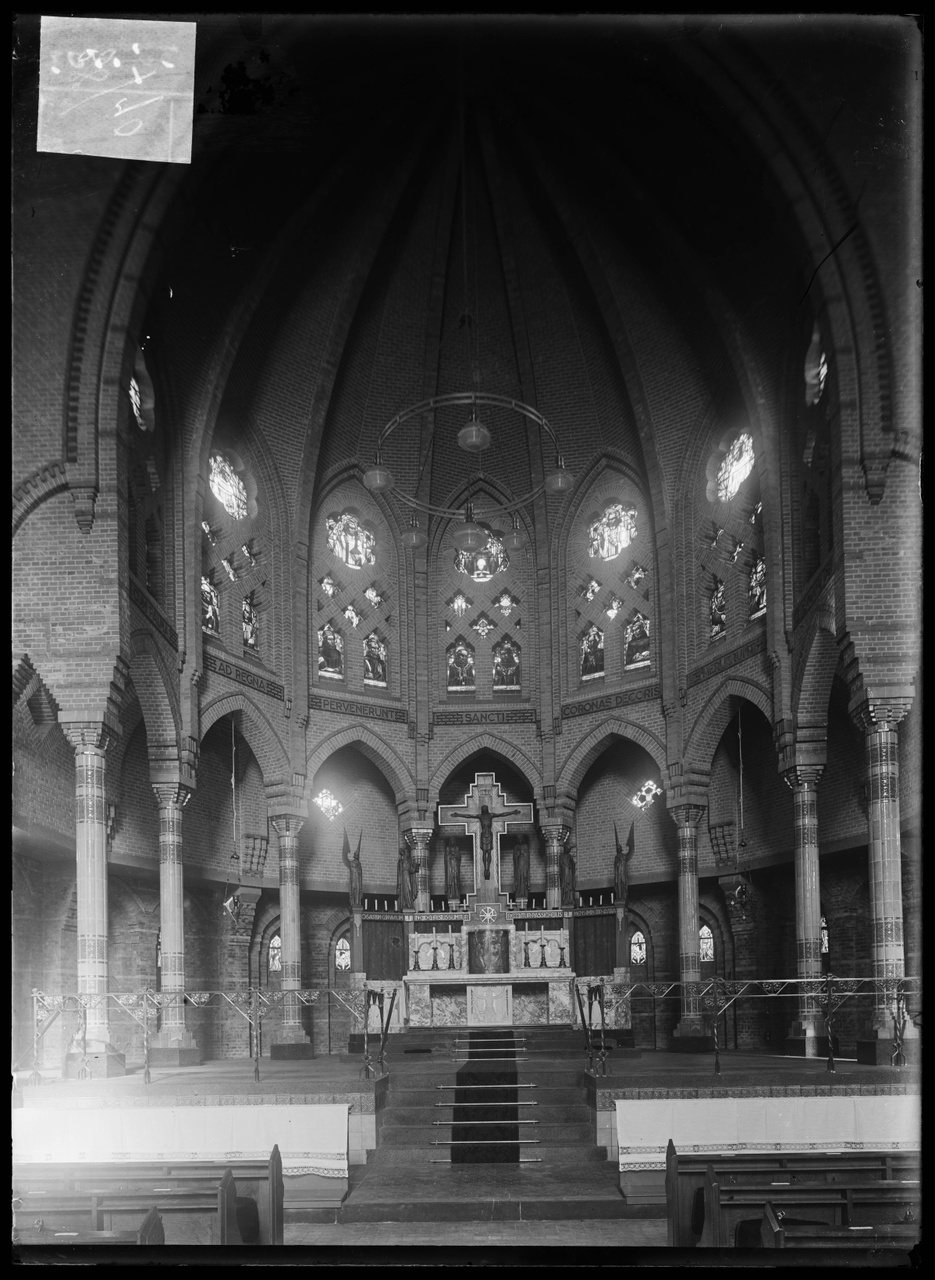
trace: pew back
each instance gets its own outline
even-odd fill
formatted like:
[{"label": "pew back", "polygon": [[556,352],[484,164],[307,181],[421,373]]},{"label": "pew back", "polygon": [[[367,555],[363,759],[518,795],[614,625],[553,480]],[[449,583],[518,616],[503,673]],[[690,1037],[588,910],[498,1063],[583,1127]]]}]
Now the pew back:
[{"label": "pew back", "polygon": [[811,1248],[861,1250],[888,1248],[911,1249],[918,1243],[920,1236],[919,1224],[912,1222],[905,1222],[843,1227],[823,1227],[788,1224],[770,1201],[764,1206],[764,1215],[760,1225],[760,1244],[766,1248]]},{"label": "pew back", "polygon": [[57,1231],[49,1227],[17,1227],[14,1233],[14,1244],[27,1245],[51,1245],[56,1247],[77,1245],[106,1246],[113,1245],[160,1246],[165,1243],[163,1222],[155,1207],[151,1207],[137,1230],[113,1231]]}]

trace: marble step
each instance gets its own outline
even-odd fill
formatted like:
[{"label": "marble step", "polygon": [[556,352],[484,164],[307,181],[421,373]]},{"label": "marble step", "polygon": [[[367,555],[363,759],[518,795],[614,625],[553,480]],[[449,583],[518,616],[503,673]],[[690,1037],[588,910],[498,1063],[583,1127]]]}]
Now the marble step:
[{"label": "marble step", "polygon": [[[572,1103],[548,1105],[521,1103],[517,1111],[519,1119],[536,1119],[543,1123],[593,1123],[594,1112],[585,1104]],[[422,1106],[393,1106],[383,1110],[383,1127],[399,1125],[430,1124],[437,1120],[452,1121],[455,1108],[453,1103]],[[466,1106],[460,1103],[458,1109],[467,1117],[476,1110],[480,1111],[486,1107],[491,1115],[498,1116],[511,1109],[516,1109],[516,1104],[504,1104],[495,1110],[487,1103]]]},{"label": "marble step", "polygon": [[[472,1142],[495,1141],[480,1130],[507,1129],[515,1122],[509,1121],[496,1124],[441,1122],[437,1125],[396,1126],[384,1127],[381,1134],[380,1148],[406,1146],[418,1146],[451,1139],[453,1130],[469,1128],[479,1130],[461,1138]],[[518,1125],[515,1138],[543,1143],[556,1142],[586,1145],[594,1141],[593,1127],[585,1122],[569,1122],[550,1124],[529,1121]]]},{"label": "marble step", "polygon": [[[606,1149],[595,1145],[585,1147],[578,1141],[565,1142],[555,1139],[517,1144],[517,1154],[527,1158],[534,1158],[543,1163],[607,1163]],[[421,1145],[397,1146],[384,1144],[374,1150],[367,1150],[367,1166],[405,1165],[414,1164],[426,1165],[433,1162],[451,1163],[451,1143],[446,1141],[430,1142]],[[483,1144],[471,1144],[475,1155],[482,1155],[480,1148]],[[496,1164],[502,1163],[495,1160],[489,1163]]]}]

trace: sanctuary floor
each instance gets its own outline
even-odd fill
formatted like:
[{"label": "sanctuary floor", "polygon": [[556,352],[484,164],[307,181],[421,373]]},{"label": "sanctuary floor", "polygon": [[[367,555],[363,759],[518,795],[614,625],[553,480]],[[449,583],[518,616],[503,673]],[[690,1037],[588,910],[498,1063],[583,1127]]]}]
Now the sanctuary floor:
[{"label": "sanctuary floor", "polygon": [[[572,1267],[626,1261],[640,1265],[678,1265],[674,1250],[667,1249],[665,1216],[640,1219],[586,1218],[590,1182],[600,1182],[603,1196],[617,1181],[616,1161],[582,1165],[549,1190],[551,1203],[568,1202],[562,1218],[510,1219],[509,1199],[517,1200],[526,1175],[518,1165],[431,1166],[406,1172],[413,1201],[485,1198],[490,1210],[473,1221],[375,1221],[338,1223],[285,1221],[284,1248],[274,1258],[250,1256],[256,1264],[417,1265],[556,1265],[555,1248],[563,1250],[560,1265]],[[42,1086],[28,1086],[25,1071],[16,1074],[13,1105],[66,1106],[71,1098],[88,1107],[93,1099],[139,1106],[164,1104],[172,1097],[197,1096],[207,1105],[249,1104],[261,1096],[282,1102],[339,1101],[359,1089],[363,1074],[361,1059],[344,1054],[301,1061],[260,1060],[261,1081],[254,1081],[252,1059],[213,1060],[196,1067],[151,1069],[151,1084],[144,1084],[142,1067],[132,1067],[126,1076],[107,1080],[63,1081],[46,1072]],[[893,1069],[837,1059],[835,1073],[828,1072],[825,1059],[806,1059],[737,1051],[721,1052],[721,1075],[714,1075],[714,1054],[681,1054],[648,1050],[634,1058],[608,1059],[608,1076],[596,1075],[596,1087],[640,1091],[629,1096],[665,1096],[671,1091],[697,1091],[700,1097],[729,1095],[738,1089],[770,1092],[889,1092],[892,1087],[920,1089],[920,1068]],[[416,1080],[446,1063],[433,1054],[405,1054],[397,1048],[387,1061],[391,1078]],[[538,1069],[578,1067],[584,1080],[588,1058],[582,1053],[537,1057]],[[372,1165],[350,1166],[350,1200],[368,1174]]]}]

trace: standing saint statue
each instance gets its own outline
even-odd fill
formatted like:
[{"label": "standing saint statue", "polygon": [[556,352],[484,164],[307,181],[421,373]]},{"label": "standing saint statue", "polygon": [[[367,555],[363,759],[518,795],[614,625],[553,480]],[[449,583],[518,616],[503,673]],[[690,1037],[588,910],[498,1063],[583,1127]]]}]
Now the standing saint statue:
[{"label": "standing saint statue", "polygon": [[363,875],[360,855],[362,831],[355,854],[351,855],[346,829],[345,828],[342,858],[349,871],[348,891],[349,895],[349,903],[352,909],[361,907],[363,898]]},{"label": "standing saint statue", "polygon": [[461,859],[461,852],[455,841],[449,838],[445,843],[446,898],[450,901],[459,901],[461,897],[460,877]]},{"label": "standing saint statue", "polygon": [[576,869],[575,859],[567,846],[562,848],[559,861],[559,874],[562,906],[575,906]]},{"label": "standing saint statue", "polygon": [[484,879],[489,881],[493,843],[493,820],[521,813],[520,809],[511,809],[491,814],[488,804],[482,804],[479,815],[466,811],[449,810],[450,817],[477,818],[480,824],[480,841],[484,872]]},{"label": "standing saint statue", "polygon": [[514,851],[514,896],[516,900],[524,900],[528,898],[529,887],[530,851],[528,838],[524,836],[519,841]]},{"label": "standing saint statue", "polygon": [[626,906],[628,898],[628,875],[627,866],[634,854],[634,824],[632,824],[627,843],[626,851],[621,847],[615,822],[615,837],[616,853],[614,863],[614,900],[619,905]]},{"label": "standing saint statue", "polygon": [[415,896],[413,881],[418,871],[413,867],[409,848],[404,844],[399,850],[397,869],[397,911],[410,911],[414,908]]}]

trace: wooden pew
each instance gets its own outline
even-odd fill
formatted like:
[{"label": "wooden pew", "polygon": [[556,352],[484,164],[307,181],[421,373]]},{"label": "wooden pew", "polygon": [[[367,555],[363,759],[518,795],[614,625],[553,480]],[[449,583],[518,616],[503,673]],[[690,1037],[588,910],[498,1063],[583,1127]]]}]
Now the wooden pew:
[{"label": "wooden pew", "polygon": [[900,1221],[909,1210],[917,1221],[920,1215],[921,1185],[918,1180],[881,1179],[827,1183],[759,1184],[738,1179],[731,1183],[719,1183],[712,1164],[706,1172],[704,1190],[705,1220],[699,1247],[734,1247],[737,1226],[762,1219],[767,1201],[784,1213],[789,1225],[814,1225],[834,1227],[850,1227]]},{"label": "wooden pew", "polygon": [[146,1215],[137,1230],[113,1231],[58,1231],[50,1227],[15,1227],[13,1238],[14,1245],[48,1245],[60,1247],[64,1245],[117,1245],[160,1246],[165,1243],[163,1221],[154,1206]]},{"label": "wooden pew", "polygon": [[837,1227],[822,1227],[806,1225],[789,1225],[770,1201],[764,1206],[764,1215],[760,1225],[760,1245],[766,1248],[811,1248],[858,1250],[899,1249],[905,1251],[912,1249],[920,1239],[920,1226],[918,1222],[901,1222],[872,1225]]},{"label": "wooden pew", "polygon": [[719,1180],[734,1179],[766,1183],[787,1181],[802,1182],[830,1182],[884,1178],[912,1179],[919,1177],[920,1155],[919,1151],[844,1151],[832,1153],[811,1151],[778,1154],[741,1152],[736,1154],[678,1153],[671,1138],[667,1146],[665,1184],[666,1192],[668,1243],[670,1247],[692,1247],[697,1244],[703,1228],[704,1209],[703,1194],[705,1175],[710,1164]]},{"label": "wooden pew", "polygon": [[[13,1187],[22,1192],[84,1192],[103,1187],[110,1190],[138,1191],[187,1188],[196,1189],[206,1181],[217,1180],[223,1170],[209,1161],[155,1162],[107,1162],[55,1164],[22,1164],[13,1166]],[[253,1240],[241,1229],[242,1242],[264,1245],[283,1245],[283,1186],[282,1163],[278,1146],[274,1146],[267,1162],[233,1162],[228,1165],[234,1174],[238,1207],[242,1216],[247,1212],[246,1200],[254,1204],[259,1223],[259,1234]]]},{"label": "wooden pew", "polygon": [[243,1244],[237,1222],[236,1185],[231,1168],[220,1174],[206,1175],[199,1181],[189,1180],[177,1187],[157,1190],[151,1186],[140,1189],[114,1189],[102,1187],[70,1191],[20,1191],[14,1198],[14,1227],[29,1229],[37,1218],[54,1229],[88,1231],[115,1230],[114,1218],[137,1213],[153,1204],[164,1218],[169,1243],[209,1243],[214,1245]]}]

